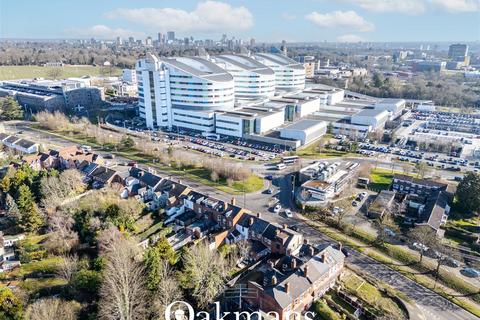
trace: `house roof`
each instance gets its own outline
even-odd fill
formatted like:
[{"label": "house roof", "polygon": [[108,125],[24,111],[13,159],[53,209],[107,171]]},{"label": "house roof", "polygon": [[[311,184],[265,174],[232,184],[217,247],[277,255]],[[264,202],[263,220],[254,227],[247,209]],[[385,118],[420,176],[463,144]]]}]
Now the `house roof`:
[{"label": "house roof", "polygon": [[435,187],[440,188],[447,188],[447,184],[442,183],[431,180],[425,179],[421,179],[406,175],[400,174],[394,174],[393,179],[412,183],[420,185]]},{"label": "house roof", "polygon": [[103,166],[98,166],[93,170],[89,176],[93,177],[98,180],[104,183],[108,183],[115,175],[118,175],[117,171],[111,169]]},{"label": "house roof", "polygon": [[[334,265],[343,261],[344,257],[343,253],[329,246],[312,257],[298,268],[296,268],[288,273],[277,273],[278,284],[264,288],[266,294],[270,295],[282,308],[289,306],[293,301],[301,296],[310,289],[313,283],[329,272],[330,268]],[[287,283],[289,284],[289,292],[287,293],[285,288]],[[305,267],[309,267],[306,275],[304,271]],[[323,260],[322,255],[325,254],[325,263]]]},{"label": "house roof", "polygon": [[130,169],[130,176],[136,178],[142,183],[146,185],[151,188],[155,188],[162,179],[161,177],[151,173],[142,169],[134,167]]},{"label": "house roof", "polygon": [[33,142],[29,140],[23,139],[18,140],[20,141],[14,142],[16,143],[14,144],[27,149],[31,147],[36,145],[38,143]]},{"label": "house roof", "polygon": [[11,135],[9,135],[4,133],[0,133],[0,141],[2,141],[8,137]]}]

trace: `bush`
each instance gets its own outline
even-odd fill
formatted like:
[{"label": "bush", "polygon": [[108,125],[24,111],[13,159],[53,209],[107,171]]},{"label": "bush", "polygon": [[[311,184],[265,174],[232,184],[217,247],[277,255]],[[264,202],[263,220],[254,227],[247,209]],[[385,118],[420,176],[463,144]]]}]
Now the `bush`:
[{"label": "bush", "polygon": [[100,288],[101,278],[100,273],[96,271],[92,270],[82,269],[74,276],[72,283],[73,287],[77,290],[84,291],[90,294],[96,294]]}]

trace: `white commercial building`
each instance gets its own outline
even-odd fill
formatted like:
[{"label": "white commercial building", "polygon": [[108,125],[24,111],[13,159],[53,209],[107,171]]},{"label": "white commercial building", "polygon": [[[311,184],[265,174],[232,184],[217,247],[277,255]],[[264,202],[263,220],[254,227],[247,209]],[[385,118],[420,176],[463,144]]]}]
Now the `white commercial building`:
[{"label": "white commercial building", "polygon": [[125,82],[132,84],[137,84],[137,80],[136,71],[135,69],[123,69],[122,72],[122,80]]},{"label": "white commercial building", "polygon": [[313,93],[319,95],[321,102],[322,105],[334,105],[343,101],[345,97],[345,91],[342,89],[335,88],[324,86],[326,87],[314,87],[308,88],[304,91],[307,93]]},{"label": "white commercial building", "polygon": [[253,56],[256,60],[270,68],[275,72],[276,90],[279,91],[292,91],[305,89],[305,69],[303,65],[283,55],[270,53],[258,53]]},{"label": "white commercial building", "polygon": [[234,81],[233,76],[212,62],[198,57],[159,58],[149,53],[146,59],[138,60],[136,66],[138,83],[140,115],[146,122],[147,127],[151,128],[162,127],[172,128],[174,126],[210,132],[214,130],[212,112],[218,110],[230,110],[234,108]]},{"label": "white commercial building", "polygon": [[388,111],[382,110],[368,109],[364,109],[351,117],[351,123],[358,125],[370,126],[372,129],[372,131],[383,128],[383,127],[388,119],[389,115]]},{"label": "white commercial building", "polygon": [[393,119],[399,116],[405,108],[407,102],[403,99],[393,99],[389,98],[387,99],[382,99],[378,101],[373,104],[373,108],[377,110],[384,110],[389,112],[389,119]]},{"label": "white commercial building", "polygon": [[280,132],[280,137],[285,139],[298,140],[301,142],[301,145],[305,145],[310,143],[318,139],[324,135],[327,131],[327,123],[323,121],[313,120],[301,120],[286,127],[279,130]]},{"label": "white commercial building", "polygon": [[235,85],[235,97],[242,99],[246,98],[251,99],[272,97],[275,93],[275,74],[273,70],[254,59],[245,55],[237,55],[229,54],[216,56],[211,59],[213,61],[218,65],[223,68],[233,76]]}]

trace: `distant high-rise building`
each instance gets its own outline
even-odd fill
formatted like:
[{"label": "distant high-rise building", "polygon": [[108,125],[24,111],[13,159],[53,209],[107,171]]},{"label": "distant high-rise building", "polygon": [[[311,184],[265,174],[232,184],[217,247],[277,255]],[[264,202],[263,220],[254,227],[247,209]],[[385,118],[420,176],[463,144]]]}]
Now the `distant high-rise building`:
[{"label": "distant high-rise building", "polygon": [[121,46],[123,43],[123,41],[121,37],[117,37],[116,42],[117,45]]},{"label": "distant high-rise building", "polygon": [[128,40],[130,44],[133,44],[135,41],[134,37],[129,37],[129,40]]},{"label": "distant high-rise building", "polygon": [[221,43],[223,44],[227,43],[227,35],[225,34],[223,34],[221,39]]},{"label": "distant high-rise building", "polygon": [[280,48],[281,51],[283,55],[287,56],[287,50],[286,41],[284,40],[282,40],[282,44]]},{"label": "distant high-rise building", "polygon": [[255,40],[256,39],[252,38],[250,40],[250,46],[254,46],[255,44]]},{"label": "distant high-rise building", "polygon": [[190,39],[187,37],[185,37],[184,40],[184,45],[188,46],[189,44]]},{"label": "distant high-rise building", "polygon": [[168,31],[167,34],[167,40],[170,41],[174,41],[175,39],[175,32],[173,31]]},{"label": "distant high-rise building", "polygon": [[465,61],[465,58],[468,54],[468,45],[464,44],[453,44],[449,46],[449,48],[448,57],[455,61]]},{"label": "distant high-rise building", "polygon": [[152,46],[153,42],[151,37],[147,37],[145,43],[147,46]]},{"label": "distant high-rise building", "polygon": [[163,34],[159,32],[157,35],[157,40],[159,44],[163,44],[165,41],[164,35]]}]

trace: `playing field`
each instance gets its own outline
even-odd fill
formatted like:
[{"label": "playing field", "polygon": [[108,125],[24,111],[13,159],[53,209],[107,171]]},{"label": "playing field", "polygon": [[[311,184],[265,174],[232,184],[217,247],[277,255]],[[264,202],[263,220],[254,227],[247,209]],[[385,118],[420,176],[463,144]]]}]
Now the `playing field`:
[{"label": "playing field", "polygon": [[[56,67],[30,66],[0,66],[0,80],[28,79],[31,78],[49,78],[49,71]],[[102,68],[98,66],[82,65],[70,65],[61,67],[62,73],[57,77],[60,78],[78,77],[87,76],[100,76]],[[117,76],[121,74],[121,70],[118,68],[112,68],[111,76]],[[104,75],[106,76],[110,76],[110,72]]]}]

